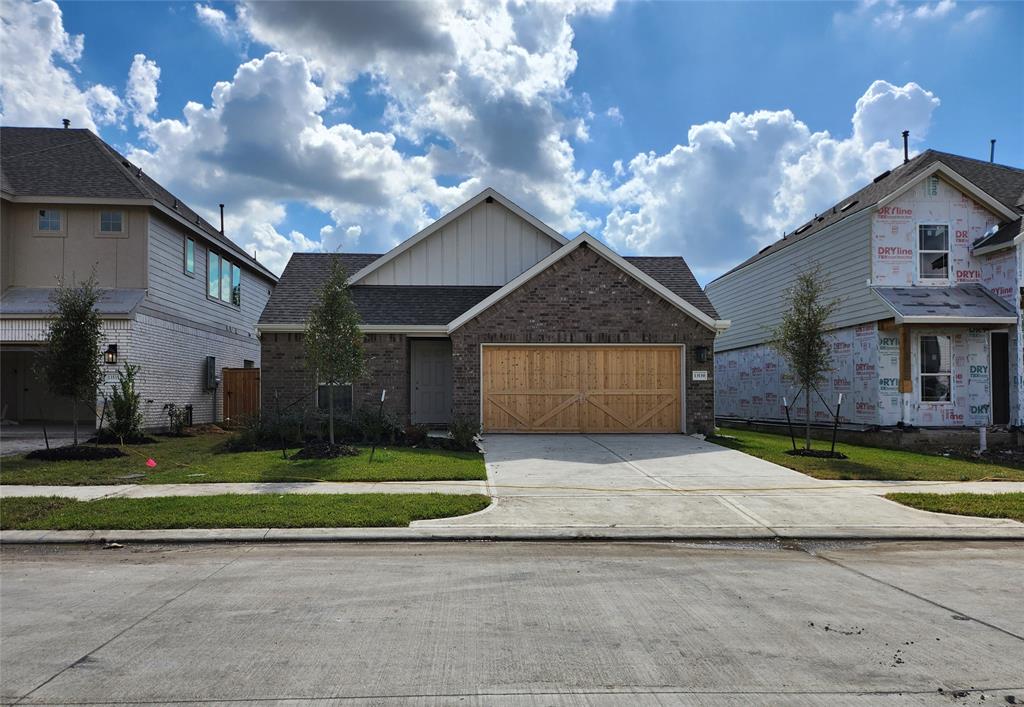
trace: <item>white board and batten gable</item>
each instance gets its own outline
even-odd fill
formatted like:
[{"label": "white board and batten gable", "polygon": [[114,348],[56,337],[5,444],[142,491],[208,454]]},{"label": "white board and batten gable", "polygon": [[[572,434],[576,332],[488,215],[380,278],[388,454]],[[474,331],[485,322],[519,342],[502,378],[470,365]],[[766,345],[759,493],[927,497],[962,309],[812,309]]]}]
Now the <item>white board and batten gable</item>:
[{"label": "white board and batten gable", "polygon": [[350,278],[350,284],[373,285],[461,285],[502,286],[526,271],[568,242],[561,235],[493,190],[488,189],[397,246],[379,259]]}]

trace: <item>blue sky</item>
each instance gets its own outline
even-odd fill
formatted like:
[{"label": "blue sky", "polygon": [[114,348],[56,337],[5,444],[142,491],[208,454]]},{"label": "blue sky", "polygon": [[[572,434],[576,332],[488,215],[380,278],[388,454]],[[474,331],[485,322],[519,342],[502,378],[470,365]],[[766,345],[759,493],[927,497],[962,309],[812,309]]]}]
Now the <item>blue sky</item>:
[{"label": "blue sky", "polygon": [[293,4],[34,2],[5,2],[0,91],[4,124],[59,125],[61,116],[92,128],[184,199],[213,216],[218,202],[227,202],[229,235],[278,271],[294,250],[382,251],[482,189],[491,185],[569,236],[587,229],[624,253],[683,254],[704,282],[900,160],[899,132],[911,128],[914,151],[930,147],[987,160],[989,138],[997,138],[997,161],[1024,167],[1024,66],[1014,47],[1024,31],[1024,4],[963,2],[759,3],[567,2],[563,4]]}]

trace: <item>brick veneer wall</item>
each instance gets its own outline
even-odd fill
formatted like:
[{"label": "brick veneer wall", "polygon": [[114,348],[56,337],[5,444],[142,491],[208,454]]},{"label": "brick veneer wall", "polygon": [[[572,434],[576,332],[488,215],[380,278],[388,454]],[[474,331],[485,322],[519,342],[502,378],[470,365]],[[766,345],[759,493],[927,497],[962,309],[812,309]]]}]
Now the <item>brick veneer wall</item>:
[{"label": "brick veneer wall", "polygon": [[[408,342],[404,335],[392,334],[369,334],[364,337],[367,373],[364,378],[353,385],[353,407],[371,406],[376,410],[382,386],[387,389],[385,409],[396,415],[404,425],[409,421]],[[302,399],[294,408],[312,410],[315,404],[314,379],[306,370],[304,346],[301,333],[264,333],[261,337],[261,401],[264,410],[273,410],[276,392],[284,405]]]},{"label": "brick veneer wall", "polygon": [[[678,343],[686,345],[686,432],[711,433],[714,425],[714,369],[712,355],[715,334],[608,261],[585,244],[452,333],[453,351],[454,409],[455,416],[480,420],[480,343],[596,344],[627,344]],[[708,360],[703,364],[695,360],[696,346],[708,347]],[[696,369],[708,371],[707,381],[692,381],[691,372]]]}]

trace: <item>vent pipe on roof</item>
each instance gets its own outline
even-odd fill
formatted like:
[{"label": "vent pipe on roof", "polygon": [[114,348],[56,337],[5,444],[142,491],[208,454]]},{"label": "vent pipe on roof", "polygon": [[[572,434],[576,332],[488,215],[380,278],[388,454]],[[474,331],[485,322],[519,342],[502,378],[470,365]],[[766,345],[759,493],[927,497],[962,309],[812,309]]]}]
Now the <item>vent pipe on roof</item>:
[{"label": "vent pipe on roof", "polygon": [[69,129],[71,121],[66,118],[62,118],[62,122],[64,129]]},{"label": "vent pipe on roof", "polygon": [[904,154],[904,163],[909,162],[909,135],[911,131],[907,130],[902,131]]},{"label": "vent pipe on roof", "polygon": [[996,139],[990,139],[990,163],[994,163],[994,154]]},{"label": "vent pipe on roof", "polygon": [[220,212],[220,232],[222,236],[224,233],[224,206],[226,206],[223,203],[219,204]]}]

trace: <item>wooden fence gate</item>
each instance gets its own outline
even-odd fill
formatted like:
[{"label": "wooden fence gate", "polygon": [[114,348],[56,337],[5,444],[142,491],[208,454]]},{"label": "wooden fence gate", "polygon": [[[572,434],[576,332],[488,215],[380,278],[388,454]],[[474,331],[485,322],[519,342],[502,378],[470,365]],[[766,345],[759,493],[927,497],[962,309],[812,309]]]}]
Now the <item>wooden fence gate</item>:
[{"label": "wooden fence gate", "polygon": [[238,424],[247,417],[258,414],[260,409],[260,368],[223,368],[222,373],[223,399],[223,417],[226,424]]}]

